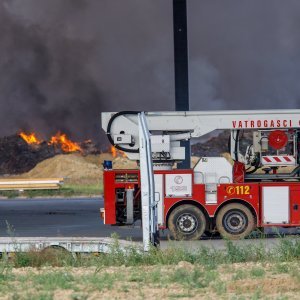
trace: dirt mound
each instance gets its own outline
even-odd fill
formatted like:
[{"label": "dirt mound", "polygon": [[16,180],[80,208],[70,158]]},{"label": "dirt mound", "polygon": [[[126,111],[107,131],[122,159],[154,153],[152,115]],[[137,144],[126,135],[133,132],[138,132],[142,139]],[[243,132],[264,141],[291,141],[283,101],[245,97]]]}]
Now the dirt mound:
[{"label": "dirt mound", "polygon": [[99,155],[88,155],[84,157],[84,158],[86,162],[94,164],[101,167],[103,169],[102,167],[103,163],[105,160],[109,160],[113,162],[113,168],[116,169],[133,169],[137,168],[137,165],[135,161],[131,161],[125,157],[118,156],[114,158],[110,153],[103,153]]},{"label": "dirt mound", "polygon": [[87,162],[84,157],[79,154],[69,154],[67,155],[58,155],[49,159],[44,160],[38,164],[30,171],[26,173],[21,175],[22,178],[46,178],[61,177],[65,178],[65,183],[78,184],[97,184],[102,178],[102,168],[92,163]]},{"label": "dirt mound", "polygon": [[115,169],[134,168],[136,167],[136,163],[132,162],[125,158],[121,157],[112,158],[111,154],[105,153],[98,155],[93,155],[83,156],[79,154],[66,154],[58,155],[43,161],[38,164],[30,171],[19,176],[22,178],[54,178],[61,177],[65,179],[65,183],[76,184],[97,184],[102,181],[103,173],[103,169],[102,165],[104,160],[113,160],[113,165]]},{"label": "dirt mound", "polygon": [[113,159],[113,168],[116,169],[136,169],[137,167],[137,163],[135,161],[131,161],[126,158],[122,157],[117,157]]}]

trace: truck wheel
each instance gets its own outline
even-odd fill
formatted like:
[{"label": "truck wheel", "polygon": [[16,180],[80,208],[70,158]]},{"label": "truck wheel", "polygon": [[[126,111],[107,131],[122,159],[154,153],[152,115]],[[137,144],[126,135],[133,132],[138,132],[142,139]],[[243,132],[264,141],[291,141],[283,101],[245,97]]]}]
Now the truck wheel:
[{"label": "truck wheel", "polygon": [[170,231],[172,236],[177,240],[195,240],[199,239],[203,234],[206,227],[206,219],[202,211],[198,208],[193,205],[186,204],[176,207],[171,213],[168,220],[168,227]]},{"label": "truck wheel", "polygon": [[216,221],[216,225],[218,230],[223,238],[227,238],[233,240],[242,239],[249,235],[254,229],[255,225],[255,220],[253,215],[251,211],[244,205],[236,203],[232,203],[225,206],[220,210],[217,216]]}]

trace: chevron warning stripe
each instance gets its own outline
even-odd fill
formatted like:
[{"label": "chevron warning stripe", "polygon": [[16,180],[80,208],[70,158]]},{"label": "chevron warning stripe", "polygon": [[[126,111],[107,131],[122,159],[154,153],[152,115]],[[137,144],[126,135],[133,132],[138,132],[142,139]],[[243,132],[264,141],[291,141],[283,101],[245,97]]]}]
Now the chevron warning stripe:
[{"label": "chevron warning stripe", "polygon": [[283,156],[262,156],[262,164],[265,165],[295,165],[295,158],[292,156],[285,155]]}]

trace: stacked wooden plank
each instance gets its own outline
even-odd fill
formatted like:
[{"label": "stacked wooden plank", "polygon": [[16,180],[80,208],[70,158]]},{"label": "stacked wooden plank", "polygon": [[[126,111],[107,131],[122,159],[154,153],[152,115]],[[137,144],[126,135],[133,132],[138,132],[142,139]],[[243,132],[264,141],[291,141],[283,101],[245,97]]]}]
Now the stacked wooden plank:
[{"label": "stacked wooden plank", "polygon": [[27,190],[31,190],[52,189],[58,189],[62,186],[63,182],[63,178],[37,178],[33,179],[0,179],[0,190],[16,190],[20,191]]}]

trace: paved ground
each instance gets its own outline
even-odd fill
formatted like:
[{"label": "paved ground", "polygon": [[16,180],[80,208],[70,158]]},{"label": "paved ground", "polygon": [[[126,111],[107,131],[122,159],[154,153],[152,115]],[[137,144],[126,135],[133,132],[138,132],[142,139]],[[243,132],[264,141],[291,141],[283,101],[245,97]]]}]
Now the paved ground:
[{"label": "paved ground", "polygon": [[117,232],[122,238],[132,237],[134,240],[142,238],[140,226],[134,228],[105,226],[100,218],[99,210],[103,205],[103,200],[99,198],[75,199],[71,198],[55,199],[16,199],[0,200],[0,236],[6,236],[11,235],[9,228],[10,226],[15,236],[66,236],[109,237],[113,232]]},{"label": "paved ground", "polygon": [[[78,237],[82,236],[89,237],[110,237],[114,231],[123,239],[131,238],[133,240],[138,241],[142,241],[142,230],[139,224],[134,227],[119,227],[105,226],[99,215],[99,210],[103,205],[103,199],[99,198],[75,199],[70,199],[66,198],[60,199],[50,199],[16,199],[0,200],[0,237],[12,235],[18,237],[51,236],[72,237]],[[176,246],[181,245],[190,249],[199,247],[199,245],[207,245],[219,248],[224,247],[224,241],[219,239],[207,240],[182,243],[180,241],[172,244]],[[266,243],[271,246],[275,244],[277,239],[267,239]],[[261,240],[239,241],[245,243],[255,243]],[[162,240],[167,240],[167,231],[162,235]]]}]

